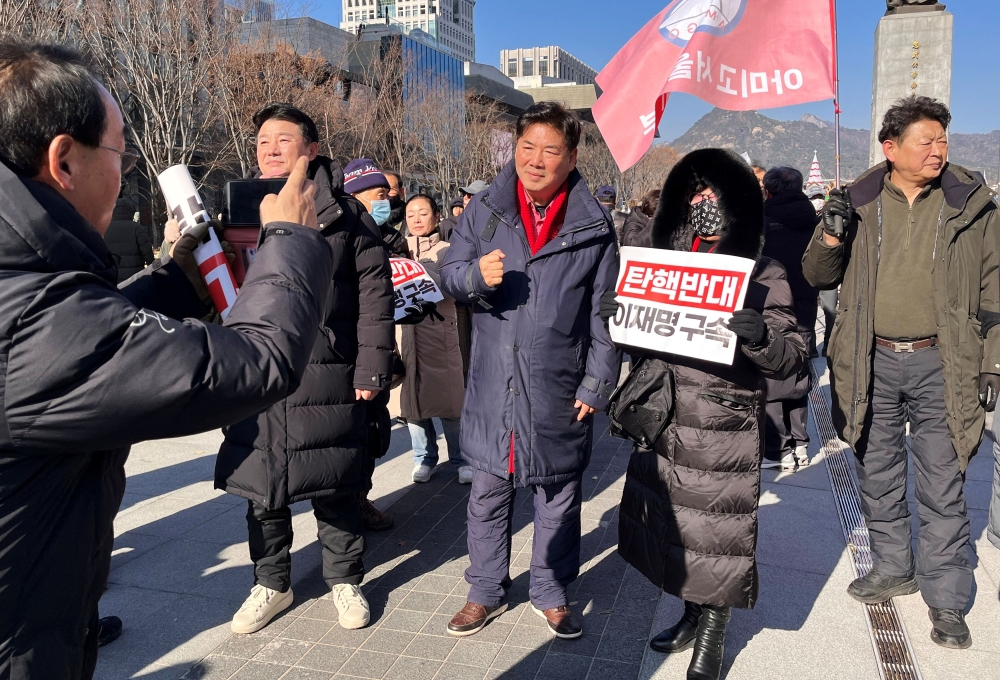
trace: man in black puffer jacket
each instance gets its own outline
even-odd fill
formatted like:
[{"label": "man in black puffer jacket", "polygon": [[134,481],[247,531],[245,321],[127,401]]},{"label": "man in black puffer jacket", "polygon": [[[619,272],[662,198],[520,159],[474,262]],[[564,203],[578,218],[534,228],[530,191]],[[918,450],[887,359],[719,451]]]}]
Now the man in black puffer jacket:
[{"label": "man in black puffer jacket", "polygon": [[[763,208],[767,225],[764,255],[781,263],[785,268],[794,303],[798,331],[811,355],[815,354],[815,328],[818,306],[818,291],[803,278],[801,261],[819,219],[811,202],[803,191],[803,178],[799,171],[790,167],[776,167],[767,171],[763,178],[766,200]],[[811,385],[811,375],[808,363],[804,363],[800,371],[786,380],[768,380],[766,446],[762,468],[791,470],[808,465],[808,396]]]},{"label": "man in black puffer jacket", "polygon": [[116,103],[74,52],[62,48],[0,43],[0,582],[0,678],[7,680],[86,680],[94,675],[100,626],[96,610],[110,571],[115,519],[125,488],[125,463],[132,443],[213,430],[265,408],[293,391],[302,377],[326,300],[332,268],[330,248],[316,230],[315,210],[303,162],[279,197],[262,205],[263,239],[254,264],[224,325],[205,324],[189,317],[203,317],[208,294],[191,252],[208,230],[203,225],[177,240],[172,253],[118,289],[116,268],[101,236],[110,222],[125,164],[125,125]]},{"label": "man in black puffer jacket", "polygon": [[298,390],[280,404],[226,429],[216,468],[216,488],[247,498],[250,554],[255,566],[254,586],[249,597],[233,618],[232,631],[249,634],[263,627],[292,603],[291,578],[292,525],[290,503],[311,499],[323,548],[323,577],[332,588],[343,628],[360,628],[369,622],[368,604],[358,587],[364,576],[365,535],[357,493],[366,488],[366,405],[388,386],[391,378],[393,338],[393,297],[389,266],[377,226],[358,201],[343,193],[343,172],[332,160],[318,155],[318,134],[314,122],[305,113],[287,104],[272,104],[256,113],[258,169],[255,177],[283,177],[300,157],[310,158],[309,175],[316,186],[316,206],[322,234],[334,251],[334,270],[329,282],[329,296],[313,352]]},{"label": "man in black puffer jacket", "polygon": [[105,244],[113,255],[118,256],[118,282],[120,283],[132,277],[154,261],[154,257],[149,236],[145,228],[134,220],[135,208],[128,199],[119,198],[112,216],[112,221],[104,235]]}]

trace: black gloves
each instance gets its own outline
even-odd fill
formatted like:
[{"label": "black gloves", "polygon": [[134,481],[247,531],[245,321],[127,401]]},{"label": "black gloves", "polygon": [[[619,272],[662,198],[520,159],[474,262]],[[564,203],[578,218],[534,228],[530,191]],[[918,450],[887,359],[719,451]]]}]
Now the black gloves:
[{"label": "black gloves", "polygon": [[174,260],[184,273],[194,288],[201,301],[210,308],[214,308],[211,297],[194,256],[193,251],[199,246],[206,237],[210,225],[206,222],[192,228],[178,238],[170,250],[169,257]]},{"label": "black gloves", "polygon": [[844,236],[845,225],[851,222],[854,212],[849,195],[844,190],[835,189],[830,192],[830,198],[822,211],[823,227],[824,231],[839,240],[843,240]]},{"label": "black gloves", "polygon": [[444,321],[444,317],[436,310],[436,304],[431,302],[420,299],[415,299],[411,305],[406,308],[407,315],[396,322],[399,325],[414,325],[419,323],[429,316],[439,321]]},{"label": "black gloves", "polygon": [[767,326],[761,314],[753,309],[737,310],[726,325],[734,334],[743,339],[752,347],[760,347],[764,342],[767,336]]},{"label": "black gloves", "polygon": [[979,399],[981,404],[988,413],[994,411],[1000,391],[1000,375],[988,373],[981,373],[979,383]]},{"label": "black gloves", "polygon": [[619,306],[617,302],[617,292],[612,289],[605,292],[602,296],[600,301],[599,314],[602,320],[606,323],[617,314]]}]

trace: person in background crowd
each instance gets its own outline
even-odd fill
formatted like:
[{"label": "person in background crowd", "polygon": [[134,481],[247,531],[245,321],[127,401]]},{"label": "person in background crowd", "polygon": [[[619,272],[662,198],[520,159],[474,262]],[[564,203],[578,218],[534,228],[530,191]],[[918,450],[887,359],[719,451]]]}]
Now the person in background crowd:
[{"label": "person in background crowd", "polygon": [[[763,254],[781,264],[785,269],[793,297],[797,328],[811,356],[815,353],[815,331],[818,291],[805,280],[802,273],[802,258],[819,220],[811,203],[802,190],[803,178],[799,171],[790,167],[776,167],[767,171],[764,178],[765,197],[764,212],[767,227]],[[809,465],[808,396],[811,385],[810,365],[806,361],[798,374],[781,381],[769,380],[767,390],[767,420],[765,453],[762,467],[789,470]]]},{"label": "person in background crowd", "polygon": [[820,214],[825,206],[827,196],[825,190],[821,187],[814,187],[808,193],[808,198],[814,209],[817,214]]},{"label": "person in background crowd", "polygon": [[[345,169],[345,190],[361,203],[379,227],[385,251],[389,258],[407,258],[409,253],[405,237],[387,222],[391,215],[391,205],[388,199],[390,187],[389,180],[370,159],[357,159],[348,163]],[[377,460],[387,454],[391,441],[392,418],[388,408],[390,397],[389,390],[383,390],[366,407],[366,426],[368,433],[366,486],[359,494],[365,528],[369,531],[387,531],[396,524],[393,516],[378,509],[368,497],[373,485],[372,479]]]},{"label": "person in background crowd", "polygon": [[467,602],[446,627],[451,636],[469,636],[506,610],[511,582],[509,571],[515,486],[532,489],[535,514],[529,593],[533,609],[559,638],[579,638],[584,631],[567,598],[567,588],[578,575],[580,564],[582,476],[591,456],[594,411],[605,409],[619,378],[620,360],[598,311],[602,293],[615,287],[618,273],[617,247],[610,218],[590,192],[575,166],[582,125],[576,115],[554,102],[541,102],[527,109],[517,121],[514,158],[490,186],[469,204],[454,233],[441,273],[444,290],[460,302],[474,303],[473,353],[461,429],[462,454],[474,469],[468,511],[468,546],[471,562],[465,577],[470,586]]},{"label": "person in background crowd", "polygon": [[141,271],[155,260],[147,230],[135,220],[136,211],[134,205],[127,199],[120,197],[116,203],[111,222],[104,236],[105,243],[112,254],[118,257],[118,283],[122,282]]},{"label": "person in background crowd", "polygon": [[465,187],[461,187],[460,190],[465,208],[468,207],[469,204],[474,197],[483,191],[489,188],[490,184],[482,180],[475,180]]},{"label": "person in background crowd", "polygon": [[623,224],[620,236],[620,242],[622,246],[651,247],[650,226],[651,219],[655,213],[658,204],[661,190],[655,188],[644,195],[638,207],[631,211]]},{"label": "person in background crowd", "polygon": [[200,224],[175,243],[170,254],[118,288],[116,266],[101,237],[111,221],[123,175],[132,170],[138,157],[126,147],[126,128],[119,106],[77,52],[58,46],[0,42],[0,367],[0,527],[0,677],[19,680],[90,679],[96,670],[98,638],[109,633],[98,617],[98,603],[106,587],[114,539],[113,523],[126,489],[125,465],[132,443],[211,431],[255,412],[291,393],[302,378],[328,291],[333,253],[318,232],[312,185],[306,180],[303,160],[278,196],[268,196],[261,205],[262,239],[253,267],[224,325],[206,324],[191,318],[205,315],[210,297],[192,253],[208,228]]},{"label": "person in background crowd", "polygon": [[[885,114],[879,136],[887,161],[865,172],[845,193],[833,192],[803,260],[803,274],[812,285],[825,290],[841,285],[843,305],[828,350],[834,423],[841,439],[854,449],[863,510],[871,541],[873,568],[849,586],[848,595],[863,603],[877,603],[919,591],[929,609],[934,643],[951,648],[968,648],[973,640],[964,616],[974,580],[968,554],[970,529],[963,484],[969,459],[977,452],[983,436],[985,413],[994,409],[1000,381],[1000,220],[991,191],[965,169],[948,163],[948,127],[952,118],[947,106],[929,97],[913,96],[897,101]],[[915,478],[915,496],[920,523],[916,565],[911,545],[911,518],[907,498],[907,424]]]},{"label": "person in background crowd", "polygon": [[246,498],[250,557],[254,564],[254,581],[249,596],[232,618],[231,631],[244,634],[257,632],[292,603],[291,574],[293,534],[290,504],[310,499],[322,547],[323,577],[331,588],[342,628],[359,628],[369,623],[369,606],[359,588],[364,576],[365,535],[358,493],[365,490],[367,466],[365,424],[366,404],[387,387],[391,378],[394,312],[390,270],[376,225],[358,202],[344,194],[342,171],[332,159],[318,155],[318,130],[309,115],[286,103],[269,104],[254,115],[259,168],[251,174],[261,178],[288,177],[299,160],[309,161],[309,174],[315,187],[315,204],[322,235],[334,254],[335,267],[327,281],[328,295],[309,362],[298,388],[282,402],[224,429],[225,438],[216,461],[215,488]]},{"label": "person in background crowd", "polygon": [[620,239],[624,223],[627,215],[617,209],[617,193],[614,187],[607,185],[603,185],[595,192],[595,196],[600,204],[603,205],[612,217],[616,236]]},{"label": "person in background crowd", "polygon": [[371,160],[362,158],[350,161],[344,170],[344,189],[360,202],[378,226],[386,249],[391,257],[407,257],[408,253],[405,238],[399,230],[389,224],[393,210],[389,195],[390,185],[388,179]]},{"label": "person in background crowd", "polygon": [[459,218],[464,210],[465,204],[464,197],[453,199],[449,206],[449,214],[446,218],[442,220],[439,226],[439,231],[440,237],[443,241],[448,242],[452,232],[457,224]]},{"label": "person in background crowd", "polygon": [[[673,411],[669,425],[650,450],[636,447],[629,462],[620,512],[618,553],[657,586],[685,601],[681,621],[652,639],[649,647],[664,654],[695,647],[687,673],[688,680],[718,680],[722,669],[725,632],[733,607],[752,608],[758,597],[759,579],[755,559],[760,478],[759,462],[764,448],[762,431],[766,378],[783,379],[796,374],[805,361],[805,347],[796,329],[792,293],[780,263],[760,255],[765,237],[762,196],[755,178],[742,158],[727,150],[707,149],[690,152],[669,172],[652,226],[652,246],[665,249],[730,255],[758,260],[743,310],[737,311],[727,324],[739,343],[732,366],[640,350],[628,350],[646,357],[642,370],[674,376]],[[602,301],[602,317],[610,319],[619,308],[612,290]]]},{"label": "person in background crowd", "polygon": [[760,161],[751,161],[751,167],[758,181],[761,191],[764,192],[764,176],[768,170]]},{"label": "person in background crowd", "polygon": [[169,253],[172,246],[180,237],[180,226],[176,220],[170,219],[164,225],[163,234],[164,232],[164,239],[160,247],[159,253],[161,257]]},{"label": "person in background crowd", "polygon": [[389,185],[389,189],[387,195],[390,205],[391,211],[387,224],[405,236],[405,213],[406,191],[400,175],[394,171],[388,170],[383,170],[383,174],[386,178]]},{"label": "person in background crowd", "polygon": [[[445,293],[445,299],[436,305],[436,314],[429,314],[416,324],[402,326],[401,356],[406,369],[400,396],[400,411],[408,426],[414,452],[413,482],[428,482],[436,470],[439,452],[433,418],[439,418],[447,444],[449,461],[457,471],[460,484],[472,483],[472,468],[463,462],[460,446],[460,419],[465,392],[464,365],[467,361],[459,342],[459,315],[471,312],[467,306],[457,307],[453,299]],[[424,194],[417,194],[406,202],[407,241],[411,258],[420,262],[440,286],[440,270],[449,247],[438,234],[439,209],[434,199]]]}]

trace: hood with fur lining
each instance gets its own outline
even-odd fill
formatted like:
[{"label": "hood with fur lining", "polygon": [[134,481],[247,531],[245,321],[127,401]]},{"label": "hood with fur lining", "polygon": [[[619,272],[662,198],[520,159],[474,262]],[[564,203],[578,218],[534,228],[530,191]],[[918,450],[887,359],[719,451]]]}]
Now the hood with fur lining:
[{"label": "hood with fur lining", "polygon": [[657,210],[653,218],[651,230],[653,247],[674,250],[691,250],[695,234],[688,221],[689,198],[702,184],[710,187],[718,197],[719,208],[723,215],[723,227],[716,253],[760,260],[765,234],[763,196],[758,181],[749,165],[739,156],[731,151],[722,149],[703,149],[690,152],[679,161],[670,172],[662,190]]}]

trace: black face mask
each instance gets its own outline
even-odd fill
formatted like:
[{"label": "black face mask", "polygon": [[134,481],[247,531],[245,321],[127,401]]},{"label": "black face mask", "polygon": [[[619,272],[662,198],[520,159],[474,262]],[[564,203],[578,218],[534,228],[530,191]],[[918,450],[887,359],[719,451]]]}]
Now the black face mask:
[{"label": "black face mask", "polygon": [[391,210],[395,210],[404,206],[405,202],[397,195],[389,198],[390,206]]},{"label": "black face mask", "polygon": [[702,201],[690,207],[689,217],[692,225],[698,236],[703,237],[710,237],[718,235],[722,231],[723,223],[723,217],[718,204],[715,200],[702,200]]}]

